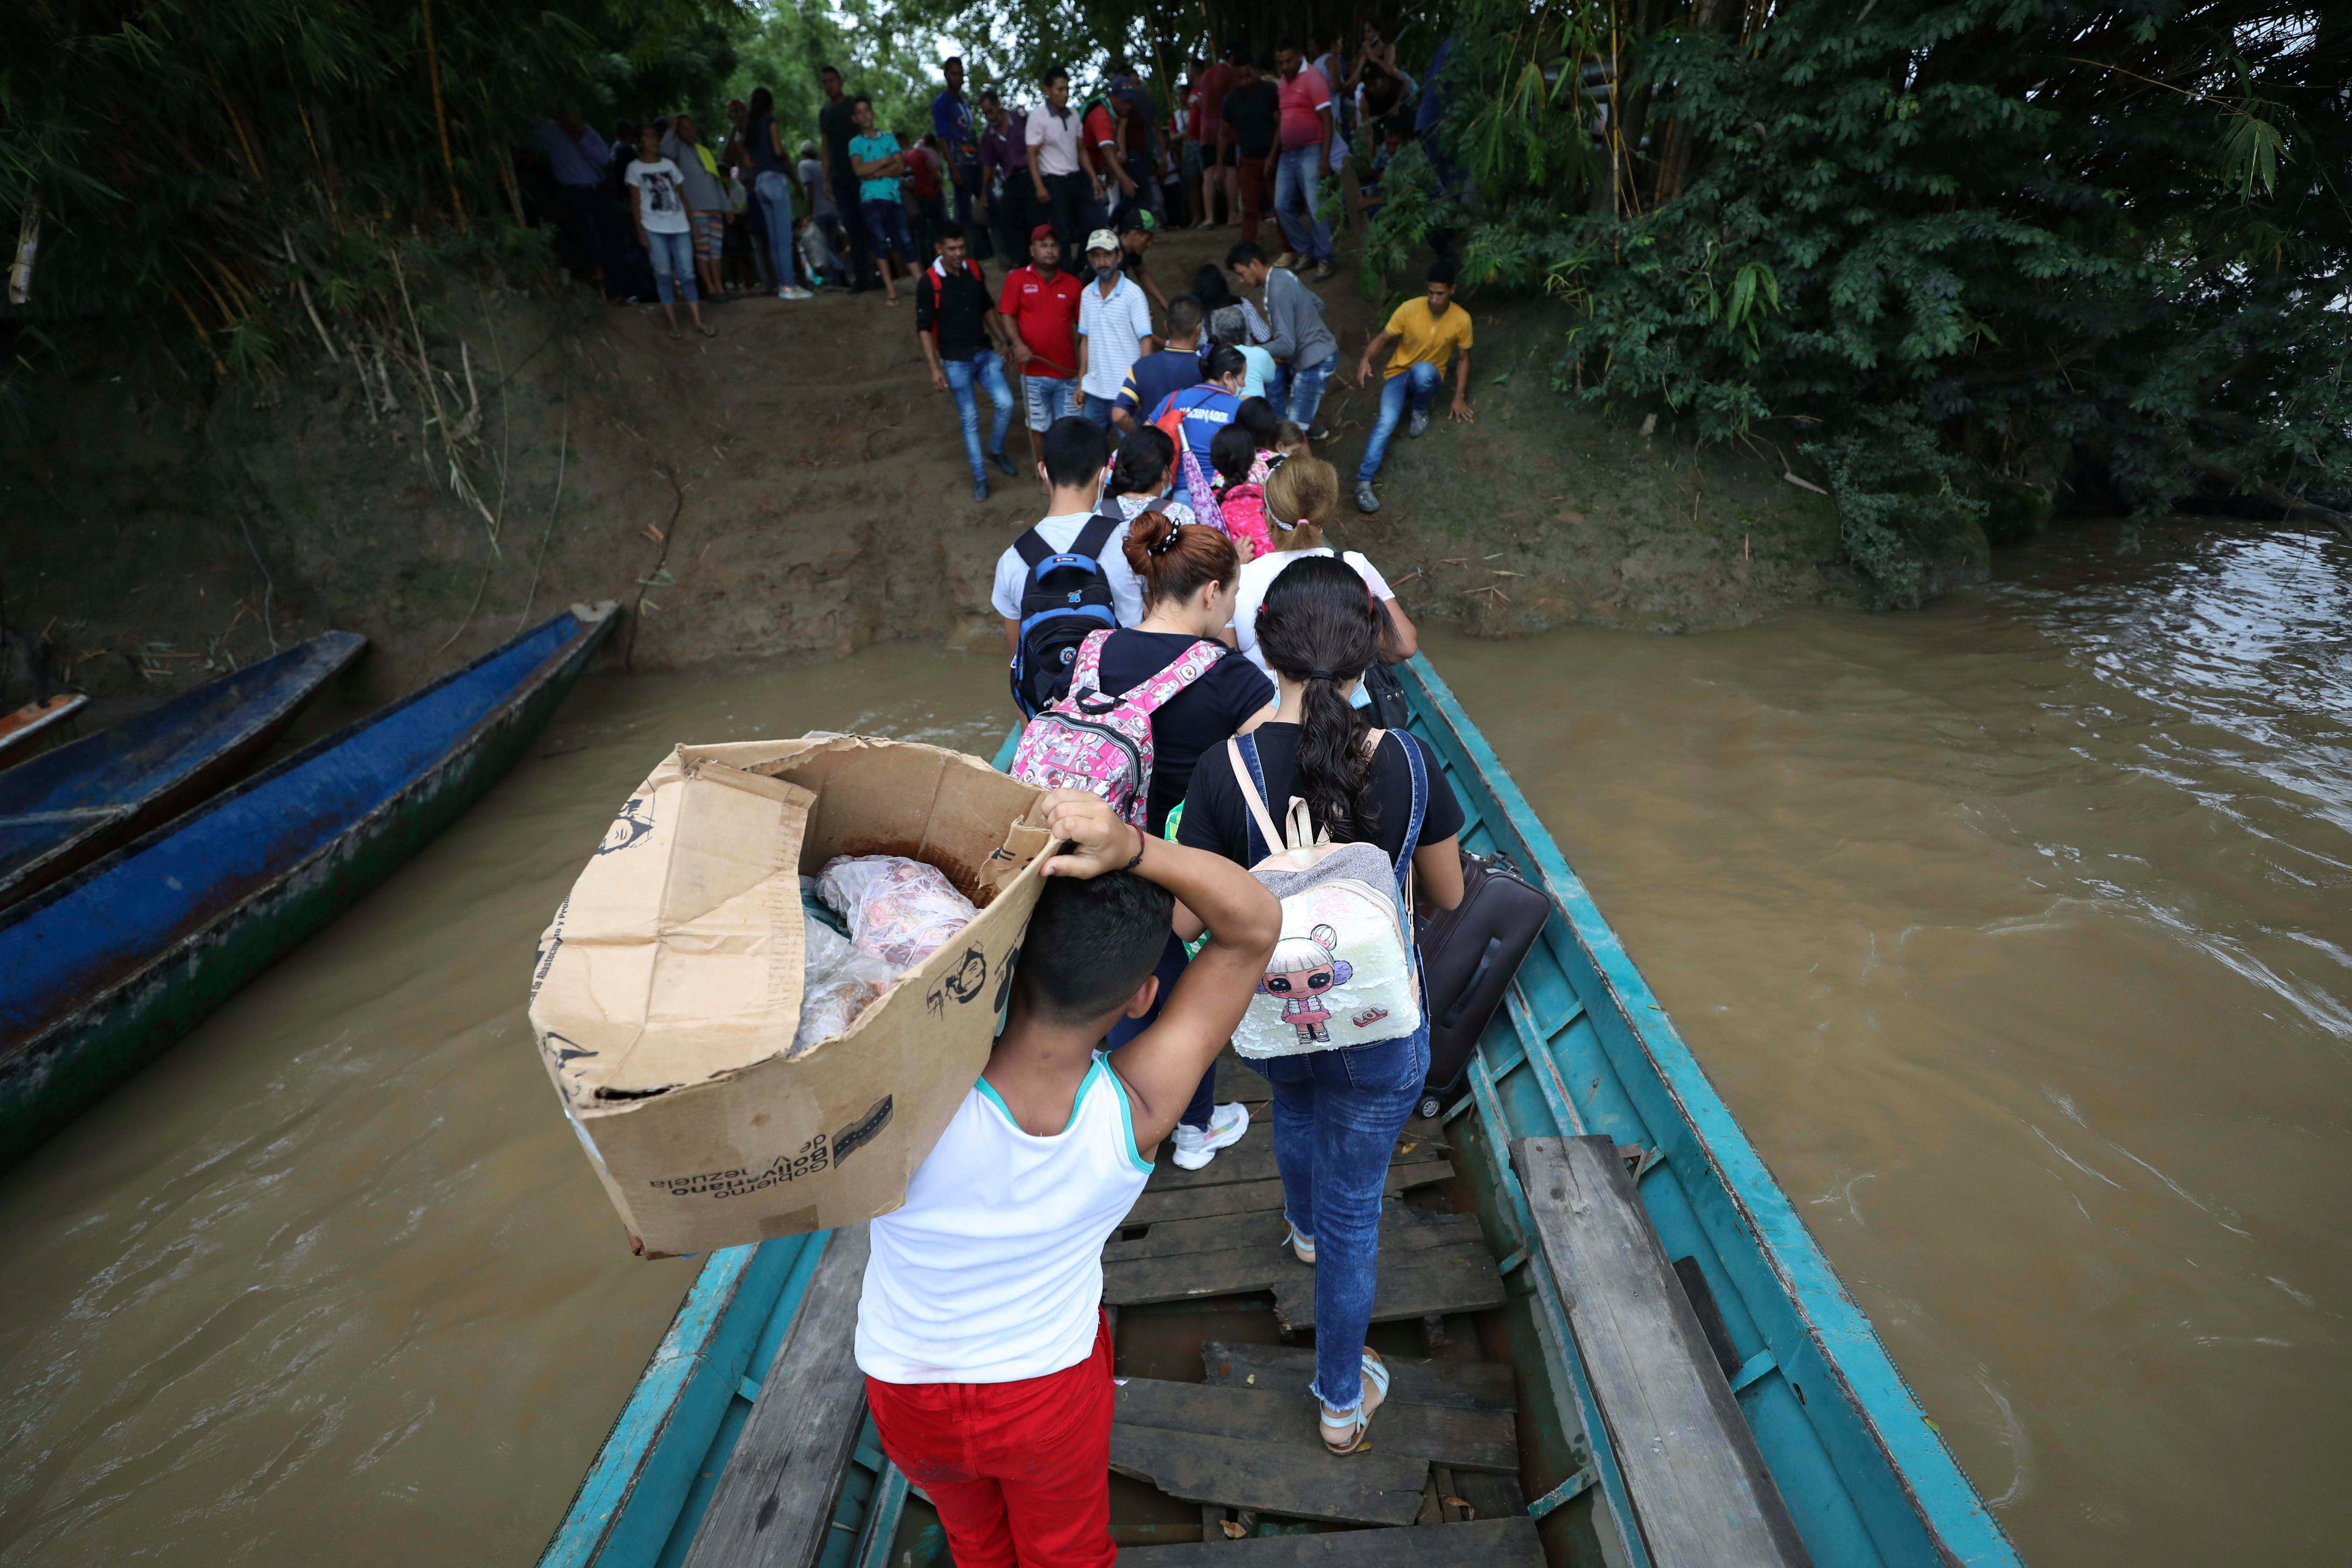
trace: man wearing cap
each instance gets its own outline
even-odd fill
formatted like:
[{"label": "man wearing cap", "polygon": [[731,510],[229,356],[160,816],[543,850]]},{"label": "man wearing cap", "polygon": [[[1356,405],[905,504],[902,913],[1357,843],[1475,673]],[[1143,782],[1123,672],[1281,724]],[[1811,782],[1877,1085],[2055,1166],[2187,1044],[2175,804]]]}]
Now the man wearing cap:
[{"label": "man wearing cap", "polygon": [[1003,284],[998,310],[1009,331],[1013,358],[1022,370],[1024,396],[1034,458],[1042,462],[1039,437],[1055,420],[1076,413],[1077,365],[1076,332],[1081,288],[1077,279],[1059,268],[1061,247],[1052,224],[1040,223],[1030,236],[1031,264],[1009,273]]},{"label": "man wearing cap", "polygon": [[1097,229],[1087,240],[1087,258],[1093,276],[1081,291],[1077,325],[1079,377],[1083,416],[1107,430],[1111,423],[1111,409],[1136,360],[1156,349],[1149,307],[1142,289],[1123,272],[1121,238],[1108,229]]},{"label": "man wearing cap", "polygon": [[1149,208],[1129,207],[1115,226],[1119,252],[1116,261],[1122,274],[1148,295],[1164,314],[1170,301],[1150,275],[1145,257],[1160,226],[1156,215]]}]

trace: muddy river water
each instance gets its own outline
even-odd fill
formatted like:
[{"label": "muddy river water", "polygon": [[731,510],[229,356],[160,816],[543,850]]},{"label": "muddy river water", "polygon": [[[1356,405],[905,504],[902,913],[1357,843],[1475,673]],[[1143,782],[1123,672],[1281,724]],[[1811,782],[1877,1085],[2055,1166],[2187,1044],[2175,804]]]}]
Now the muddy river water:
[{"label": "muddy river water", "polygon": [[[2341,1563],[2352,1526],[2352,546],[2306,532],[2096,524],[2003,556],[1998,582],[1911,616],[1810,613],[1706,637],[1569,632],[1510,645],[1433,637],[1431,651],[1564,847],[2029,1560],[2044,1565]],[[1004,722],[1001,668],[892,646],[823,668],[588,681],[513,776],[400,876],[0,1184],[0,1563],[529,1563],[543,1542],[696,1267],[635,1260],[553,1103],[521,1015],[532,940],[625,792],[668,743],[848,727],[986,750]]]}]

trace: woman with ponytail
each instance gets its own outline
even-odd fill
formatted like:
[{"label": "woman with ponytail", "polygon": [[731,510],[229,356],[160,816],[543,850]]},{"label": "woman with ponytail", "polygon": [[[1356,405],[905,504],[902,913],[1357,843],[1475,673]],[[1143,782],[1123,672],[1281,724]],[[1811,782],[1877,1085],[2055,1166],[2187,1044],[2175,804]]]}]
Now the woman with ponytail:
[{"label": "woman with ponytail", "polygon": [[[1311,457],[1291,457],[1271,469],[1264,485],[1265,519],[1271,549],[1245,563],[1237,591],[1234,632],[1236,648],[1271,676],[1276,671],[1261,647],[1257,628],[1261,606],[1276,579],[1302,560],[1333,557],[1352,569],[1381,607],[1385,624],[1380,656],[1381,664],[1401,663],[1417,651],[1417,631],[1387,581],[1370,560],[1358,552],[1335,552],[1325,542],[1324,531],[1336,518],[1339,493],[1338,472],[1328,461]],[[1358,707],[1364,706],[1360,687]]]},{"label": "woman with ponytail", "polygon": [[[1404,731],[1385,731],[1374,747],[1369,721],[1349,696],[1381,656],[1384,616],[1362,577],[1348,564],[1325,555],[1297,558],[1271,583],[1256,619],[1256,644],[1271,664],[1280,689],[1276,713],[1242,738],[1242,749],[1255,756],[1265,799],[1278,819],[1290,798],[1305,801],[1314,826],[1336,843],[1377,844],[1393,863],[1413,833],[1414,771],[1403,748],[1418,747],[1426,795],[1410,864],[1419,909],[1454,909],[1464,893],[1458,839],[1465,816],[1428,747]],[[1365,1341],[1377,1279],[1379,1220],[1386,1173],[1398,1137],[1423,1091],[1430,1058],[1427,1018],[1411,1036],[1250,1061],[1271,1082],[1274,1143],[1294,1254],[1316,1268],[1317,1393],[1324,1441],[1335,1453],[1355,1452],[1387,1387],[1388,1373]],[[1179,842],[1250,865],[1279,847],[1255,843],[1251,816],[1228,750],[1195,770],[1179,825]]]},{"label": "woman with ponytail", "polygon": [[[1232,612],[1239,563],[1232,541],[1213,528],[1176,519],[1173,506],[1137,508],[1123,549],[1143,589],[1145,615],[1136,626],[1111,631],[1099,658],[1102,690],[1119,697],[1188,655],[1204,639],[1222,646]],[[1161,836],[1171,813],[1183,801],[1199,761],[1268,710],[1275,700],[1274,685],[1247,660],[1228,655],[1160,706],[1150,717],[1153,759],[1147,809],[1149,832]],[[1245,1131],[1249,1119],[1244,1106],[1214,1104],[1214,1066],[1211,1066],[1175,1130],[1173,1160],[1181,1169],[1200,1169]],[[1147,427],[1126,438],[1114,470],[1113,489],[1140,478],[1154,460],[1162,478],[1173,448],[1169,436]],[[1157,971],[1160,985],[1150,1011],[1115,1026],[1108,1039],[1114,1051],[1155,1021],[1160,999],[1171,994],[1186,963],[1184,944],[1171,934]],[[1145,451],[1129,468],[1129,452],[1156,441],[1157,458]]]}]

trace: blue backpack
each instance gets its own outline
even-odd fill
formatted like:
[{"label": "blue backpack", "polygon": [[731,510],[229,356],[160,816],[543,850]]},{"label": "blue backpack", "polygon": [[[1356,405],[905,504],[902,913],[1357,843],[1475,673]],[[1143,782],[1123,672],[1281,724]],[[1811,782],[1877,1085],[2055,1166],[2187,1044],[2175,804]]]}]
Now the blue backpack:
[{"label": "blue backpack", "polygon": [[1099,555],[1115,532],[1124,533],[1128,521],[1115,510],[1093,515],[1066,552],[1054,552],[1034,528],[1025,531],[1013,543],[1028,572],[1020,605],[1019,634],[1010,672],[1013,696],[1024,719],[1033,718],[1067,692],[1078,649],[1089,633],[1118,627],[1114,601]]}]

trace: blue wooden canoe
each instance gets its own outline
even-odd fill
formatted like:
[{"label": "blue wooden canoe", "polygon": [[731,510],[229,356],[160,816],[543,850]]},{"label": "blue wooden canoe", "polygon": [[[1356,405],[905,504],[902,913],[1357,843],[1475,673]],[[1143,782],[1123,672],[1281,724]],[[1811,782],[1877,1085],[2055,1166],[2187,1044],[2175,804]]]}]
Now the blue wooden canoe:
[{"label": "blue wooden canoe", "polygon": [[[1479,1047],[1471,1093],[1450,1110],[1457,1166],[1473,1185],[1502,1268],[1529,1280],[1502,1310],[1534,1429],[1525,1452],[1529,1512],[1540,1520],[1572,1505],[1587,1511],[1580,1528],[1545,1536],[1553,1563],[1614,1562],[1652,1568],[1615,1453],[1569,1324],[1549,1262],[1507,1155],[1512,1139],[1601,1134],[1642,1150],[1637,1191],[1668,1257],[1696,1258],[1739,1360],[1733,1393],[1812,1562],[1823,1568],[2018,1565],[2021,1562],[1777,1183],[1688,1050],[1562,855],[1481,735],[1424,658],[1398,668],[1414,715],[1411,728],[1433,747],[1466,812],[1465,847],[1507,854],[1549,893],[1555,913]],[[806,1237],[714,1253],[593,1465],[541,1568],[648,1568],[681,1562],[733,1441],[806,1282]],[[905,1483],[882,1488],[887,1513],[843,1525],[866,1562],[887,1551]]]},{"label": "blue wooden canoe", "polygon": [[367,639],[352,633],[330,632],[190,690],[121,721],[0,772],[0,906],[5,906],[60,879],[201,800],[227,783],[282,731],[306,701],[363,651]]},{"label": "blue wooden canoe", "polygon": [[392,706],[318,742],[80,871],[0,912],[0,1168],[6,1167],[407,860],[502,775],[541,731],[617,616],[614,605],[572,609]]}]

